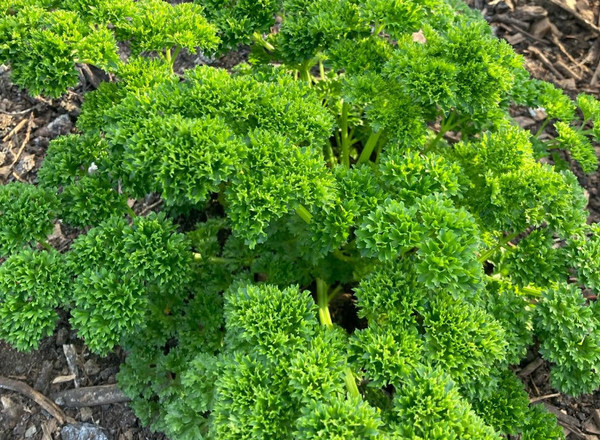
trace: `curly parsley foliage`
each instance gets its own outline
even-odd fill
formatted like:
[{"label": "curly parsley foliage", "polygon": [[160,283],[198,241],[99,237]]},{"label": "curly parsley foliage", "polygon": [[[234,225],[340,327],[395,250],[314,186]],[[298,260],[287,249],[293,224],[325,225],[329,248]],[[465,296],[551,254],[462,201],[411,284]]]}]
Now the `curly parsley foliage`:
[{"label": "curly parsley foliage", "polygon": [[186,238],[175,232],[172,224],[161,215],[136,218],[131,225],[119,218],[111,218],[77,239],[69,255],[69,263],[74,274],[72,322],[86,340],[89,347],[95,351],[105,353],[134,331],[144,327],[148,314],[155,307],[170,308],[184,300],[185,289],[191,278],[191,259]]},{"label": "curly parsley foliage", "polygon": [[11,65],[13,81],[34,95],[43,94],[56,98],[66,92],[67,88],[76,86],[80,80],[76,64],[89,64],[110,72],[115,72],[121,64],[117,42],[129,42],[133,56],[152,51],[163,52],[166,60],[172,64],[177,53],[184,48],[194,53],[198,49],[215,50],[219,41],[215,33],[216,29],[205,20],[200,6],[187,3],[172,5],[161,0],[104,0],[91,2],[86,0],[65,0],[24,2],[20,0],[1,0],[0,5],[0,62]]},{"label": "curly parsley foliage", "polygon": [[552,373],[552,383],[559,389],[570,394],[578,394],[591,392],[600,386],[600,380],[598,376],[598,370],[600,363],[600,328],[594,314],[593,308],[585,305],[585,301],[579,290],[571,285],[560,284],[552,287],[545,293],[544,300],[536,308],[535,330],[541,341],[540,350],[544,357],[555,364]]},{"label": "curly parsley foliage", "polygon": [[44,242],[53,229],[53,221],[56,217],[58,206],[56,195],[50,191],[24,183],[14,182],[0,186],[0,256],[6,257],[25,246],[30,246],[35,242]]},{"label": "curly parsley foliage", "polygon": [[[129,353],[118,380],[142,422],[177,439],[444,438],[498,439],[512,434],[535,440],[561,439],[554,418],[529,402],[509,367],[520,363],[537,338],[541,355],[552,363],[553,384],[573,395],[597,389],[599,307],[586,303],[582,290],[598,291],[598,230],[586,224],[585,196],[573,173],[537,161],[543,150],[566,149],[589,172],[596,162],[589,145],[597,134],[598,101],[584,94],[574,103],[553,86],[529,79],[520,58],[494,37],[482,19],[455,0],[283,1],[199,1],[222,41],[218,43],[196,4],[173,5],[158,0],[99,2],[94,10],[89,0],[39,1],[34,5],[14,0],[0,33],[11,19],[58,13],[57,17],[96,23],[118,41],[129,40],[135,53],[161,52],[158,58],[134,57],[116,68],[117,80],[87,95],[78,124],[81,133],[53,141],[39,176],[39,187],[11,183],[0,190],[0,230],[7,259],[0,268],[0,336],[21,348],[31,348],[54,326],[57,307],[69,310],[73,326],[94,352],[107,353],[119,344]],[[221,50],[252,41],[251,63],[229,71],[201,66],[175,76],[171,67],[179,48]],[[507,110],[513,101],[544,107],[559,136],[545,140],[516,127]],[[36,243],[43,247],[56,219],[86,228],[65,255],[28,249]],[[137,215],[125,203],[151,196],[164,202],[163,214]],[[45,268],[41,284],[32,283],[32,264]]]},{"label": "curly parsley foliage", "polygon": [[55,308],[68,304],[68,274],[63,256],[54,250],[40,252],[28,249],[12,254],[0,267],[0,317],[2,321],[0,328],[0,337],[8,342],[19,350],[27,350],[38,347],[40,340],[44,337],[52,334],[58,320]]}]

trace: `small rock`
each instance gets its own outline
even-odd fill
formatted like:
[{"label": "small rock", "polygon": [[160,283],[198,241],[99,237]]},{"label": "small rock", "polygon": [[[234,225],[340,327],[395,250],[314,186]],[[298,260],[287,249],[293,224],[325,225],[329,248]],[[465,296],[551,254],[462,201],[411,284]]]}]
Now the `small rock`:
[{"label": "small rock", "polygon": [[412,35],[412,41],[420,44],[424,44],[428,41],[427,40],[421,28],[418,32],[414,32]]},{"label": "small rock", "polygon": [[83,407],[79,409],[80,417],[80,419],[85,422],[88,421],[92,421],[93,423],[92,414],[93,416],[92,409],[89,407]]},{"label": "small rock", "polygon": [[62,114],[48,125],[48,128],[52,136],[57,136],[62,134],[66,134],[70,131],[73,126],[73,124],[68,114]]},{"label": "small rock", "polygon": [[12,167],[9,165],[1,167],[0,168],[0,178],[4,178],[3,179],[9,176],[12,170]]},{"label": "small rock", "polygon": [[529,110],[530,115],[537,121],[541,121],[547,118],[547,113],[545,109],[541,107],[535,109],[531,108]]},{"label": "small rock", "polygon": [[93,424],[87,423],[81,423],[79,424],[69,424],[63,427],[61,434],[61,440],[108,440],[108,437],[103,429]]},{"label": "small rock", "polygon": [[34,436],[37,432],[37,429],[35,425],[31,425],[25,432],[25,438],[30,438]]},{"label": "small rock", "polygon": [[68,334],[68,330],[63,327],[58,330],[58,331],[56,335],[56,345],[59,346],[65,345],[67,342]]},{"label": "small rock", "polygon": [[34,137],[47,137],[54,138],[60,135],[69,133],[73,125],[69,115],[67,114],[63,114],[54,119],[49,125],[42,127],[34,132]]},{"label": "small rock", "polygon": [[514,46],[526,40],[526,38],[523,34],[519,33],[515,33],[517,34],[509,35],[505,35],[504,37],[509,43],[510,44]]},{"label": "small rock", "polygon": [[130,429],[124,433],[119,435],[119,440],[133,440],[133,431]]},{"label": "small rock", "polygon": [[517,15],[518,15],[520,19],[527,20],[531,20],[538,19],[541,17],[545,17],[549,14],[544,7],[535,5],[521,5],[518,9]]},{"label": "small rock", "polygon": [[0,402],[3,408],[2,411],[4,413],[11,419],[15,419],[19,418],[22,412],[21,408],[14,403],[14,401],[7,396],[0,396]]},{"label": "small rock", "polygon": [[52,374],[53,367],[53,363],[48,360],[44,360],[40,372],[36,381],[34,385],[34,389],[43,393],[45,392],[50,382],[50,378]]},{"label": "small rock", "polygon": [[520,127],[526,129],[530,127],[535,124],[535,120],[534,119],[523,116],[515,116],[514,119]]},{"label": "small rock", "polygon": [[547,16],[536,22],[531,26],[530,33],[539,39],[543,39],[552,29],[551,23]]},{"label": "small rock", "polygon": [[84,365],[84,369],[87,374],[91,376],[98,374],[100,372],[100,368],[97,363],[94,359],[90,359],[86,361]]},{"label": "small rock", "polygon": [[35,155],[31,154],[24,154],[17,167],[21,172],[22,173],[26,173],[30,171],[34,168],[36,163],[35,160]]}]

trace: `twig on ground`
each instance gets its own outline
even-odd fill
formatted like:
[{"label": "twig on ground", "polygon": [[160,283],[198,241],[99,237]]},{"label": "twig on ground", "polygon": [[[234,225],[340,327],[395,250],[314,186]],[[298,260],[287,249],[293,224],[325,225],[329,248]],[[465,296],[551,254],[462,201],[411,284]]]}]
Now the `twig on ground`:
[{"label": "twig on ground", "polygon": [[499,22],[504,24],[510,26],[508,30],[515,31],[515,30],[521,33],[531,39],[537,42],[548,44],[548,41],[537,37],[529,32],[522,26],[516,23],[512,18],[499,16],[493,18],[493,22]]},{"label": "twig on ground", "polygon": [[27,124],[27,128],[25,137],[21,144],[21,145],[10,166],[10,170],[17,163],[30,139],[31,135],[31,131],[33,122],[33,113],[31,113]]},{"label": "twig on ground", "polygon": [[598,83],[598,79],[600,76],[600,62],[599,62],[590,81],[590,85],[593,87],[597,85]]},{"label": "twig on ground", "polygon": [[6,136],[2,139],[3,142],[7,142],[15,135],[27,124],[28,120],[27,118],[23,118]]},{"label": "twig on ground", "polygon": [[62,391],[53,396],[55,402],[64,407],[86,407],[103,405],[129,402],[131,399],[124,395],[116,384],[107,385],[84,387],[76,388]]},{"label": "twig on ground", "polygon": [[556,397],[558,397],[562,394],[558,393],[552,393],[554,394],[550,394],[536,397],[530,399],[530,403],[534,403],[540,401]]},{"label": "twig on ground", "polygon": [[0,389],[3,389],[19,393],[33,400],[56,419],[61,426],[67,422],[72,424],[74,420],[66,415],[58,405],[42,394],[32,388],[24,382],[19,381],[0,376]]},{"label": "twig on ground", "polygon": [[538,358],[533,361],[527,365],[520,371],[519,370],[518,375],[521,377],[525,377],[530,375],[531,374],[541,366],[544,362],[543,358]]},{"label": "twig on ground", "polygon": [[579,81],[583,78],[580,75],[575,72],[566,64],[561,60],[558,60],[555,64],[563,71],[574,79],[578,81]]},{"label": "twig on ground", "polygon": [[528,46],[528,50],[536,55],[549,70],[559,79],[565,79],[564,75],[563,75],[554,67],[553,63],[549,61],[547,57],[537,48],[533,46]]},{"label": "twig on ground", "polygon": [[600,28],[593,23],[584,18],[582,15],[570,7],[564,2],[560,0],[546,0],[546,1],[555,5],[568,12],[579,21],[584,25],[596,33],[600,35]]},{"label": "twig on ground", "polygon": [[4,110],[0,110],[0,113],[11,116],[17,116],[25,114],[30,112],[34,110],[35,108],[36,107],[32,107],[24,110],[12,112],[9,112]]},{"label": "twig on ground", "polygon": [[161,200],[160,198],[159,200],[144,208],[138,215],[141,216],[145,215],[147,213],[156,207],[161,205],[163,202],[162,198]]},{"label": "twig on ground", "polygon": [[586,63],[581,63],[579,62],[569,53],[561,42],[559,38],[556,37],[556,35],[552,34],[552,40],[557,46],[560,50],[573,64],[575,66],[584,71],[588,73],[592,72],[591,71],[585,64]]}]

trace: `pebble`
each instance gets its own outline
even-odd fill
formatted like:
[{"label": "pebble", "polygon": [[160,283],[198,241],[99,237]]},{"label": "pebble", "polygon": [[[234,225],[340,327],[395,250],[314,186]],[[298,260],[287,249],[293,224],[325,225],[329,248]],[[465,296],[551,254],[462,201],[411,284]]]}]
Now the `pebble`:
[{"label": "pebble", "polygon": [[100,368],[97,363],[94,359],[90,359],[86,361],[84,365],[84,369],[87,374],[91,376],[93,376],[99,373],[100,372]]},{"label": "pebble", "polygon": [[62,327],[63,328],[60,328],[56,334],[56,345],[61,346],[67,343],[68,334],[68,330],[66,328]]},{"label": "pebble", "polygon": [[79,409],[80,419],[85,422],[88,421],[93,421],[92,416],[93,416],[92,409],[89,407],[82,407]]},{"label": "pebble", "polygon": [[26,431],[24,435],[25,435],[25,438],[30,438],[34,436],[37,432],[37,429],[35,425],[31,425]]},{"label": "pebble", "polygon": [[104,430],[96,425],[88,423],[79,423],[77,424],[69,424],[63,427],[61,431],[61,440],[109,440]]}]

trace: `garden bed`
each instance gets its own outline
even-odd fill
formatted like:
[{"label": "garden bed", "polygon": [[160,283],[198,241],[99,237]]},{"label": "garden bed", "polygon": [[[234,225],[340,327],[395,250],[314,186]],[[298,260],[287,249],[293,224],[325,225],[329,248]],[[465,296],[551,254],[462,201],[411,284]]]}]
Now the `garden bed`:
[{"label": "garden bed", "polygon": [[[600,5],[591,0],[589,6],[592,16],[580,9],[575,14],[559,6],[526,1],[496,2],[492,5],[483,0],[474,0],[472,6],[481,9],[499,36],[507,39],[526,59],[526,65],[535,77],[553,82],[573,96],[582,91],[596,95],[600,92],[600,36],[596,28],[599,16],[593,14]],[[0,76],[0,136],[3,140],[0,156],[0,184],[16,180],[33,182],[50,140],[60,135],[72,132],[81,106],[83,92],[94,88],[95,73],[88,72],[82,85],[62,98],[53,100],[32,98],[8,82],[8,73],[5,69]],[[51,397],[62,390],[78,387],[112,384],[124,355],[118,351],[105,358],[90,353],[63,318],[55,335],[44,340],[39,350],[26,354],[18,353],[0,341],[0,375],[29,384],[41,393]],[[526,385],[532,400],[544,402],[557,416],[571,439],[600,439],[600,393],[573,398],[555,392],[550,385],[548,364],[531,355],[519,368],[520,376]],[[18,393],[0,391],[0,439],[59,439],[56,423],[31,400]],[[77,421],[94,423],[104,428],[115,440],[154,439],[166,438],[161,434],[153,434],[140,424],[124,402],[99,406],[65,409],[65,413]],[[569,161],[589,195],[590,221],[600,221],[600,174],[584,175],[575,162]],[[67,248],[78,231],[57,228],[50,241],[57,249]],[[524,128],[536,130],[540,125],[535,114],[526,109],[515,108],[513,114]],[[131,207],[137,212],[160,209],[157,200],[150,199]],[[230,67],[245,57],[244,50],[219,61],[218,65]],[[204,62],[199,57],[183,57],[181,68]],[[66,353],[74,353],[75,366],[69,365]]]}]

